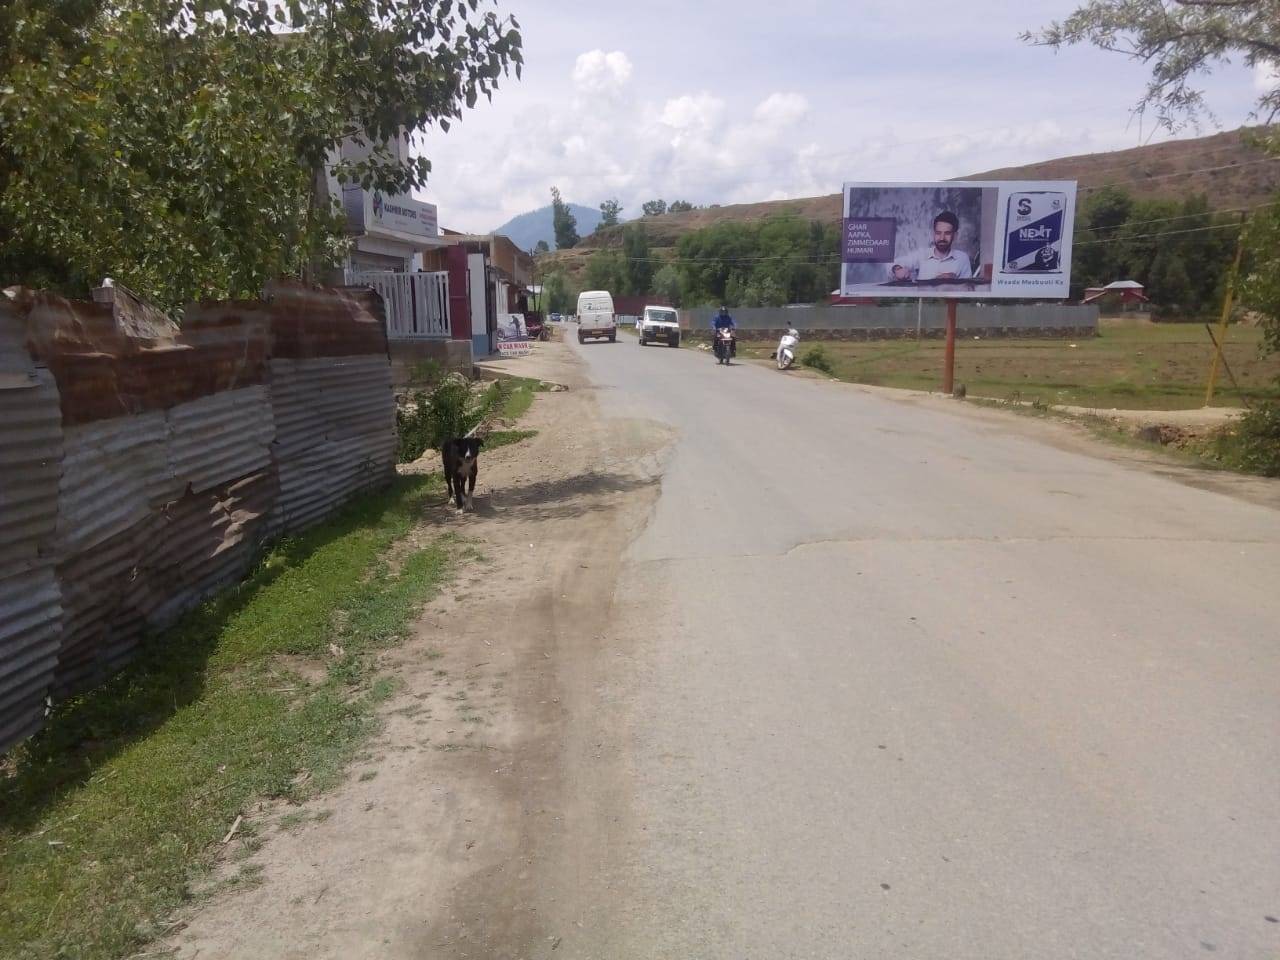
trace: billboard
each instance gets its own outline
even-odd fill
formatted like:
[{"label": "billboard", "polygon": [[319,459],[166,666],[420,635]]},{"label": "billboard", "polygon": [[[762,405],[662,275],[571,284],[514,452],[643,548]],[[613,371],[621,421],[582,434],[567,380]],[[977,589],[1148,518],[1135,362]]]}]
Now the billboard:
[{"label": "billboard", "polygon": [[1076,195],[1075,181],[949,181],[929,183],[845,183],[843,191],[841,295],[845,297],[917,297],[982,299],[1015,298],[1066,299],[1069,295],[1072,234]]}]

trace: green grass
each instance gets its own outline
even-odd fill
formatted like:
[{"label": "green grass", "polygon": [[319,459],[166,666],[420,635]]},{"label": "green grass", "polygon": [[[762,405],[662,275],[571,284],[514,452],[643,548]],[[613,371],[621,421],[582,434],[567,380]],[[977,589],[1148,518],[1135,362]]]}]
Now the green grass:
[{"label": "green grass", "polygon": [[535,393],[544,388],[540,381],[524,378],[516,378],[500,382],[503,386],[503,398],[497,409],[497,417],[508,422],[516,421],[530,409]]},{"label": "green grass", "polygon": [[247,815],[241,834],[253,836],[252,805],[265,798],[304,799],[333,785],[376,724],[375,707],[392,693],[393,682],[374,673],[373,651],[401,636],[413,615],[447,574],[452,546],[448,539],[399,555],[394,545],[409,532],[425,503],[440,494],[438,478],[401,478],[386,492],[363,498],[329,523],[274,548],[245,582],[219,595],[149,642],[138,661],[98,689],[58,707],[44,732],[11,755],[0,789],[0,955],[16,958],[104,958],[124,956],[158,935],[217,860],[222,838],[238,815]]},{"label": "green grass", "polygon": [[522,441],[537,435],[537,431],[527,430],[505,430],[503,431],[492,431],[485,438],[484,450],[491,450]]},{"label": "green grass", "polygon": [[[1099,336],[1072,340],[982,339],[960,338],[956,354],[956,383],[965,385],[970,395],[1102,408],[1143,409],[1188,409],[1202,406],[1213,346],[1200,324],[1122,325],[1104,321]],[[945,346],[941,340],[893,341],[822,341],[836,377],[846,381],[912,389],[939,390]],[[1260,357],[1261,330],[1233,325],[1228,336],[1225,356],[1245,395],[1258,399],[1279,397],[1280,356]],[[1214,403],[1227,406],[1241,405],[1242,395],[1222,371]],[[739,345],[752,356],[767,356],[774,344],[758,341]]]}]

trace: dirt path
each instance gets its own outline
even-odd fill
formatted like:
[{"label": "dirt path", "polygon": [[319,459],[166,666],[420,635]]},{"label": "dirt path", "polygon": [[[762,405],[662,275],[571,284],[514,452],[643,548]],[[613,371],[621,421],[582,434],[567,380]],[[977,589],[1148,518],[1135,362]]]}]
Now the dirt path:
[{"label": "dirt path", "polygon": [[[539,431],[531,440],[484,455],[474,515],[461,516],[443,506],[424,519],[434,531],[454,531],[482,557],[466,566],[452,589],[424,612],[412,639],[388,655],[386,666],[401,686],[385,710],[386,726],[343,786],[304,809],[312,818],[293,831],[279,827],[280,809],[262,813],[266,843],[249,861],[261,869],[261,883],[205,904],[169,945],[184,958],[394,958],[507,956],[509,944],[556,944],[535,907],[534,864],[551,855],[563,857],[562,831],[577,798],[590,794],[594,806],[616,804],[618,814],[590,821],[621,824],[627,813],[618,784],[567,784],[565,759],[591,753],[574,715],[597,700],[602,663],[621,654],[604,637],[623,549],[648,519],[669,438],[665,428],[649,421],[602,419],[579,362],[565,345],[551,342],[514,372],[554,380],[570,390],[541,394],[520,426]],[[575,835],[571,856],[587,863],[608,837]]]}]

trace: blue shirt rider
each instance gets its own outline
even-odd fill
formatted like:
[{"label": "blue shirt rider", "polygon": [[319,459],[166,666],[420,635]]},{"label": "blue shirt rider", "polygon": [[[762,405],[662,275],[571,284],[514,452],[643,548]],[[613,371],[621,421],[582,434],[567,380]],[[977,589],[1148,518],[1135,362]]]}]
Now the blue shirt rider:
[{"label": "blue shirt rider", "polygon": [[732,330],[736,330],[736,325],[733,319],[729,314],[726,306],[721,305],[718,312],[713,318],[712,322],[713,332],[726,327]]},{"label": "blue shirt rider", "polygon": [[[726,306],[722,305],[712,321],[713,335],[713,344],[718,333],[722,329],[728,329],[731,331],[736,331],[736,325],[734,320],[729,314]],[[730,356],[736,355],[736,334],[730,350]]]}]

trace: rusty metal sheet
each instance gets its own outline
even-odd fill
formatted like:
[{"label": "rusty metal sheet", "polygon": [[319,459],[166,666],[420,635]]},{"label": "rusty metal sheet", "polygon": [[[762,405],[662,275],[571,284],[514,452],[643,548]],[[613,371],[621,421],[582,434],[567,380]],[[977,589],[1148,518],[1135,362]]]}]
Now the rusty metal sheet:
[{"label": "rusty metal sheet", "polygon": [[276,425],[276,456],[280,480],[280,498],[273,526],[286,532],[313,524],[354,493],[386,482],[393,474],[396,448],[395,409],[389,362],[380,356],[274,360],[272,364],[272,401]]},{"label": "rusty metal sheet", "polygon": [[134,335],[136,330],[119,325],[110,304],[73,302],[49,293],[26,291],[21,303],[10,308],[22,314],[27,349],[35,360],[52,370],[59,386],[64,426],[73,425],[166,409],[205,396],[265,382],[268,338],[261,312],[246,317],[235,311],[218,315],[189,333],[185,329],[175,338],[166,334],[157,338]]},{"label": "rusty metal sheet", "polygon": [[268,516],[277,501],[278,485],[274,470],[269,469],[201,493],[190,493],[160,510],[146,532],[148,547],[137,572],[137,580],[128,590],[128,602],[153,630],[164,627],[218,589],[240,579],[252,564],[264,535]]},{"label": "rusty metal sheet", "polygon": [[61,614],[59,585],[51,564],[16,569],[0,577],[0,751],[6,750],[35,731],[43,722],[45,705],[54,673],[58,646]]},{"label": "rusty metal sheet", "polygon": [[138,524],[65,558],[58,564],[57,574],[62,590],[62,622],[54,694],[59,699],[90,688],[102,679],[104,672],[101,662],[103,649],[110,642],[113,622],[120,611],[126,589],[133,578],[141,556],[152,547],[145,536],[145,524]]},{"label": "rusty metal sheet", "polygon": [[271,354],[274,360],[282,358],[296,359],[372,355],[387,356],[387,341],[380,306],[374,311],[375,300],[365,292],[331,289],[320,290],[289,282],[276,282],[268,285],[266,292],[272,307]]},{"label": "rusty metal sheet", "polygon": [[75,426],[64,429],[64,451],[57,536],[58,556],[71,556],[145,521],[153,506],[172,498],[174,485],[165,450],[166,428],[164,411],[154,412]]},{"label": "rusty metal sheet", "polygon": [[10,746],[42,724],[47,696],[85,690],[129,661],[147,632],[161,629],[214,591],[244,576],[266,537],[319,522],[356,492],[385,483],[394,475],[396,441],[393,391],[380,305],[365,292],[327,291],[273,284],[269,302],[210,303],[191,308],[181,331],[141,301],[122,303],[116,290],[100,304],[73,303],[51,294],[27,291],[0,296],[0,700],[0,750]]},{"label": "rusty metal sheet", "polygon": [[215,394],[173,407],[166,414],[168,458],[178,491],[191,490],[198,493],[266,469],[271,463],[271,443],[276,432],[267,387],[259,385]]},{"label": "rusty metal sheet", "polygon": [[0,568],[33,561],[39,555],[49,553],[58,515],[58,489],[63,457],[62,433],[57,390],[50,371],[33,368],[20,376],[27,384],[21,386],[16,374],[9,387],[0,384]]}]

